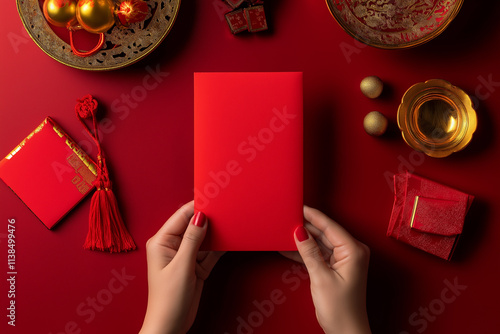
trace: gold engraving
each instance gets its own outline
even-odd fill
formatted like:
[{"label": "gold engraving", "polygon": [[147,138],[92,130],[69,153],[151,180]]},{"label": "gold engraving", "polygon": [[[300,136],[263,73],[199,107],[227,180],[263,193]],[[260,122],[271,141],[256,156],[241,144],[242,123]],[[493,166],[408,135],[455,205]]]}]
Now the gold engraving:
[{"label": "gold engraving", "polygon": [[83,178],[87,183],[92,184],[96,178],[96,177],[89,169],[84,166],[81,166],[78,170],[78,171]]},{"label": "gold engraving", "polygon": [[68,163],[75,171],[76,175],[73,177],[72,182],[76,187],[78,191],[84,194],[92,187],[92,184],[96,177],[84,164],[82,160],[81,160],[74,151],[66,159]]},{"label": "gold engraving", "polygon": [[80,174],[79,176],[78,174],[74,176],[72,180],[72,182],[74,185],[78,185],[81,182],[82,178],[81,179]]},{"label": "gold engraving", "polygon": [[362,1],[356,0],[326,0],[329,9],[333,17],[344,30],[353,37],[368,45],[381,48],[392,49],[411,47],[427,42],[440,34],[456,16],[462,6],[463,0],[366,0]]},{"label": "gold engraving", "polygon": [[133,23],[127,30],[115,25],[105,34],[106,44],[103,49],[91,56],[85,57],[78,57],[71,51],[71,47],[56,34],[49,25],[42,12],[39,0],[16,0],[18,13],[25,28],[31,38],[47,55],[63,64],[75,68],[93,71],[103,71],[121,68],[133,64],[149,54],[158,47],[173,27],[179,10],[181,0],[151,0],[147,1],[154,10],[149,18],[143,22]]},{"label": "gold engraving", "polygon": [[81,167],[84,166],[83,162],[79,159],[77,155],[73,152],[70,156],[67,157],[67,160],[70,165],[76,170],[77,170]]},{"label": "gold engraving", "polygon": [[90,189],[91,188],[88,184],[84,182],[80,182],[80,183],[76,185],[78,190],[79,190],[79,192],[83,194],[87,193]]}]

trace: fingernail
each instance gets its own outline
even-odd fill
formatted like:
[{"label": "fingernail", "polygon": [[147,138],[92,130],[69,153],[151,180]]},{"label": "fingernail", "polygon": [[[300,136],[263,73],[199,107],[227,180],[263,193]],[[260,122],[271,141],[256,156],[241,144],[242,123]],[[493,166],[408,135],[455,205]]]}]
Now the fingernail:
[{"label": "fingernail", "polygon": [[295,230],[295,235],[300,243],[308,239],[309,237],[309,236],[306,230],[303,226],[298,226]]},{"label": "fingernail", "polygon": [[202,212],[197,212],[194,217],[193,221],[193,225],[200,227],[204,227],[204,226],[206,222],[206,217],[204,213]]}]

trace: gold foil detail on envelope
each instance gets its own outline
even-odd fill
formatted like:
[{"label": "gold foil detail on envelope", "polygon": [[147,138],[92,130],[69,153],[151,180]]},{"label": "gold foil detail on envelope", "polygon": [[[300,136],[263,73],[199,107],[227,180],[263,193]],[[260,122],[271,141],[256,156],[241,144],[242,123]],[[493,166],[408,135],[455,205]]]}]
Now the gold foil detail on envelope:
[{"label": "gold foil detail on envelope", "polygon": [[71,149],[82,162],[95,176],[97,176],[97,172],[95,164],[93,163],[85,152],[64,132],[64,130],[56,124],[52,122],[51,122],[53,126],[53,130],[61,137],[64,137],[66,145]]},{"label": "gold foil detail on envelope", "polygon": [[412,227],[413,229],[415,215],[416,213],[417,205],[418,207],[419,196],[416,196],[415,199],[413,208],[411,218],[410,227]]},{"label": "gold foil detail on envelope", "polygon": [[47,118],[32,132],[18,145],[7,155],[5,159],[10,160],[17,152],[21,150],[22,146],[23,148],[24,146],[28,140],[32,138],[35,134],[41,131],[44,126],[48,123],[48,118]]},{"label": "gold foil detail on envelope", "polygon": [[[87,180],[94,179],[97,174],[97,169],[95,164],[83,150],[66,134],[62,128],[57,125],[50,117],[48,117],[33,131],[18,145],[7,155],[5,159],[9,160],[13,158],[15,154],[17,154],[35,134],[39,132],[49,123],[52,125],[52,128],[57,135],[62,138],[64,137],[66,145],[70,148],[72,154],[67,158],[72,160],[68,161],[73,167],[76,163],[74,159],[79,160],[82,166],[86,166],[89,172],[78,172],[78,169],[83,170],[83,169],[79,167],[74,169],[79,173]],[[94,178],[91,177],[89,173],[93,174]],[[86,182],[92,184],[92,183],[93,182]]]}]

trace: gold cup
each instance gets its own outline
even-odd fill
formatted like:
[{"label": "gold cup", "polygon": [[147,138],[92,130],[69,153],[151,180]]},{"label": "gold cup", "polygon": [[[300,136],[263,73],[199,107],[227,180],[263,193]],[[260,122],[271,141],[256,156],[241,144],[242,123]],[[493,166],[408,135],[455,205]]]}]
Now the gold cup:
[{"label": "gold cup", "polygon": [[411,147],[432,157],[445,157],[466,147],[472,138],[477,126],[477,117],[470,98],[464,91],[444,80],[434,79],[422,83],[418,83],[409,88],[404,95],[397,114],[397,122],[406,143]]}]

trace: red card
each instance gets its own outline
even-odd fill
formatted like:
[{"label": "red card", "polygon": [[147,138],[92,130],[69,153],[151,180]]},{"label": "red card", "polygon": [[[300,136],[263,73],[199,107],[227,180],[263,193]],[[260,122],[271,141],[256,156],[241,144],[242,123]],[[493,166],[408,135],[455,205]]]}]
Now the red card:
[{"label": "red card", "polygon": [[394,175],[395,198],[387,235],[444,259],[450,260],[459,237],[462,232],[465,217],[474,197],[462,192],[407,172],[403,174]]},{"label": "red card", "polygon": [[194,73],[194,184],[195,210],[205,212],[210,222],[208,233],[203,248],[213,250],[296,250],[293,235],[294,229],[303,223],[303,166],[302,73]]},{"label": "red card", "polygon": [[94,181],[96,177],[96,166],[87,155],[51,118],[48,117],[6,157],[0,163],[0,177],[44,224],[50,229],[69,211],[92,190]]}]

